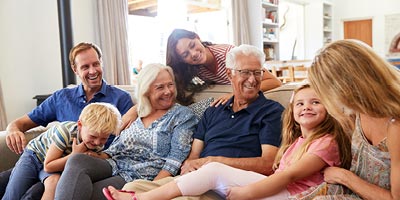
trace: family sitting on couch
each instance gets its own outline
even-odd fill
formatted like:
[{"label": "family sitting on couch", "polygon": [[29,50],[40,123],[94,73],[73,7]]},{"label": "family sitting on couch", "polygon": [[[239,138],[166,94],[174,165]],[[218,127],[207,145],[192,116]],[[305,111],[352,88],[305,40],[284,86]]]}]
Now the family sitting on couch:
[{"label": "family sitting on couch", "polygon": [[[340,40],[327,45],[316,57],[309,71],[310,89],[300,89],[291,99],[286,111],[292,110],[291,120],[285,120],[282,129],[289,132],[283,135],[281,150],[279,150],[281,135],[281,115],[283,108],[280,104],[266,98],[260,90],[260,84],[263,74],[262,65],[265,58],[262,52],[253,46],[243,45],[233,48],[226,56],[226,73],[232,85],[234,95],[225,104],[214,107],[208,107],[201,118],[193,135],[195,141],[178,140],[192,146],[186,161],[184,161],[189,150],[179,149],[184,159],[165,158],[156,151],[149,152],[142,150],[127,155],[100,153],[101,157],[112,157],[105,161],[98,158],[99,154],[89,153],[85,155],[76,154],[69,159],[58,183],[55,195],[56,199],[96,199],[103,198],[101,188],[105,187],[104,192],[106,197],[112,199],[146,199],[145,195],[153,193],[141,193],[154,188],[158,191],[169,188],[163,198],[170,198],[181,195],[199,195],[212,188],[215,192],[191,198],[261,199],[277,194],[284,195],[277,199],[297,198],[310,199],[328,199],[351,198],[374,199],[378,193],[381,199],[400,199],[400,193],[400,152],[399,119],[400,79],[399,72],[367,46],[359,41],[347,40]],[[141,94],[144,100],[153,105],[172,106],[171,91],[175,91],[175,84],[156,84],[162,73],[154,72],[157,77],[148,83],[148,88]],[[154,178],[141,177],[142,171],[125,165],[126,173],[116,170],[120,160],[132,160],[141,156],[157,156],[164,164],[157,162],[161,168],[150,170]],[[211,178],[211,183],[218,176],[231,178],[222,182],[218,187],[208,186],[200,192],[192,193],[190,185],[198,186],[197,181],[187,177],[196,175],[203,173]],[[124,138],[128,129],[118,135],[111,146],[140,144],[152,139],[147,148],[158,148],[158,141],[152,133],[140,140]],[[146,120],[147,115],[141,115],[142,111],[140,101],[136,107],[138,117],[129,128],[141,125],[144,129],[168,115],[167,111],[161,112],[151,109],[156,113],[152,119]],[[20,154],[25,143],[18,143],[18,139],[7,137],[9,148]],[[245,175],[237,177],[215,173],[216,168],[238,170]],[[180,166],[182,176],[175,179],[171,177],[178,171],[171,172],[165,163],[170,163],[174,166]],[[101,164],[94,166],[77,161],[74,157],[84,157]],[[146,178],[150,180],[160,179],[152,182],[140,180],[129,183],[119,192],[109,185],[119,188],[128,181]],[[84,78],[89,82],[97,77],[97,73],[88,73]],[[330,129],[324,125],[336,120],[341,124]],[[351,134],[352,152],[346,150],[346,142]],[[171,128],[163,132],[163,137],[170,137],[174,140]],[[315,179],[305,175],[312,175],[311,170],[321,171]],[[277,158],[285,158],[275,164],[275,169],[285,168],[274,172],[273,163]],[[237,182],[231,179],[249,178],[249,182]],[[97,184],[97,182],[109,177],[114,181]],[[171,81],[175,78],[172,73],[164,73]],[[336,151],[327,158],[324,150]],[[257,178],[242,177],[250,173]],[[349,162],[348,158],[352,158],[350,169],[346,167]],[[144,69],[138,75],[145,76]],[[76,169],[82,169],[83,173],[77,173]],[[340,134],[342,129],[349,135]],[[294,153],[286,158],[287,152]],[[150,93],[151,89],[161,91]],[[166,151],[172,151],[172,144]],[[292,174],[305,174],[304,176],[296,176]],[[288,146],[295,143],[299,146]],[[173,119],[168,123],[176,123]]]}]

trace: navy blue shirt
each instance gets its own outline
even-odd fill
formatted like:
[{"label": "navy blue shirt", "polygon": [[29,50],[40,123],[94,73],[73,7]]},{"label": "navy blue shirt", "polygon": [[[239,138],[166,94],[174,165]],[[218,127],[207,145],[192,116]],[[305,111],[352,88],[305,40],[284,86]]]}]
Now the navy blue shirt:
[{"label": "navy blue shirt", "polygon": [[259,92],[259,97],[246,108],[235,113],[232,109],[233,101],[233,96],[224,106],[210,107],[205,111],[203,116],[198,125],[194,138],[204,141],[204,148],[199,157],[216,156],[233,157],[237,158],[250,157],[258,157],[262,155],[261,144],[267,144],[279,147],[281,140],[281,117],[284,109],[282,105],[277,102],[265,98],[262,92]]},{"label": "navy blue shirt", "polygon": [[[31,120],[37,124],[43,126],[47,126],[49,122],[58,121],[62,122],[65,121],[77,121],[81,112],[85,106],[91,103],[96,102],[104,102],[112,104],[119,110],[122,115],[126,113],[133,105],[132,99],[128,92],[107,84],[106,80],[103,80],[102,86],[100,91],[96,93],[92,99],[88,103],[86,100],[86,96],[82,84],[73,88],[64,88],[57,91],[49,97],[38,106],[29,113],[28,115]],[[108,146],[115,137],[111,134],[106,146]]]}]

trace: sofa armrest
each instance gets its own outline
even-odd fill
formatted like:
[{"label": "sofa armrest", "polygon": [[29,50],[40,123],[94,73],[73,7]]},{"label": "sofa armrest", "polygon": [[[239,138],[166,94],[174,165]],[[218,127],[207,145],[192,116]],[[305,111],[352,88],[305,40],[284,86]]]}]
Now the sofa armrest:
[{"label": "sofa armrest", "polygon": [[[16,154],[9,149],[6,143],[6,131],[0,131],[0,172],[11,168],[14,166],[19,157],[20,156]],[[46,130],[48,129],[44,127],[38,127],[27,131],[25,134],[27,141],[28,141],[37,136]]]}]

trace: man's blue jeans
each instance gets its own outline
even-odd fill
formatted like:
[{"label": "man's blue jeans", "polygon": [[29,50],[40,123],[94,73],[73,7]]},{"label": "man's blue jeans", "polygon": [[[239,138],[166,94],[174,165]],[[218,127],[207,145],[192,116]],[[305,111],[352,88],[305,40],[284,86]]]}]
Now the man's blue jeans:
[{"label": "man's blue jeans", "polygon": [[19,159],[12,171],[6,189],[3,199],[7,200],[11,200],[15,199],[17,200],[22,199],[26,192],[34,185],[39,182],[40,183],[39,175],[43,168],[43,163],[39,160],[34,152],[26,149]]}]

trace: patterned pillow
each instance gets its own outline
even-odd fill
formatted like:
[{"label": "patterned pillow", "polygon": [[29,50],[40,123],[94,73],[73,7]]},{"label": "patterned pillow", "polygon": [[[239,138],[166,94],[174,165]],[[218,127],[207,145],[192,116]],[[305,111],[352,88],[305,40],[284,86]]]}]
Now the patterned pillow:
[{"label": "patterned pillow", "polygon": [[214,100],[214,98],[213,97],[207,98],[200,101],[192,104],[187,107],[190,108],[199,119],[201,118],[204,112],[210,105]]}]

